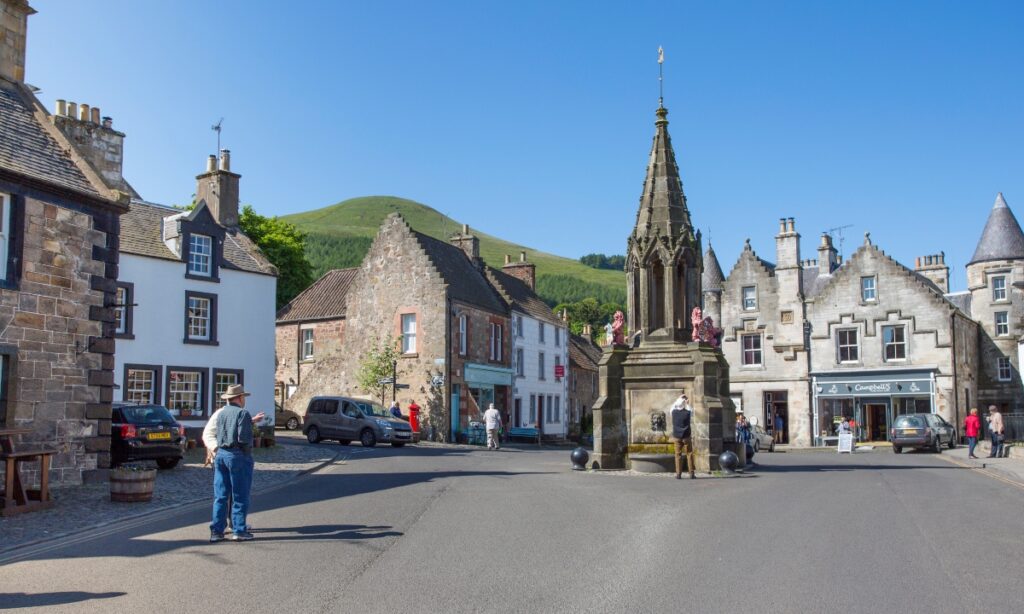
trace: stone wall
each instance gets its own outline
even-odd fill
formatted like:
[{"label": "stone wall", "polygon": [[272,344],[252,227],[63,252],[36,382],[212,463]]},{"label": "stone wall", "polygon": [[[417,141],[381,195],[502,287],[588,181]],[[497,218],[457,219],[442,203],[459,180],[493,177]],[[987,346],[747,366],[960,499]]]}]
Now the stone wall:
[{"label": "stone wall", "polygon": [[50,475],[52,483],[75,483],[109,466],[110,407],[113,379],[112,310],[103,306],[113,301],[114,280],[117,273],[117,215],[112,213],[85,213],[28,197],[24,199],[23,242],[21,277],[19,290],[0,290],[0,344],[17,349],[14,380],[7,412],[7,425],[34,429],[33,434],[22,438],[57,448]]},{"label": "stone wall", "polygon": [[0,5],[0,75],[17,82],[22,82],[25,78],[27,17],[33,11],[24,0],[1,0]]},{"label": "stone wall", "polygon": [[[1009,411],[1024,411],[1024,384],[1021,377],[1017,341],[1024,333],[1024,261],[989,261],[967,266],[968,288],[972,295],[971,316],[981,326],[978,372],[980,411],[989,404],[995,404]],[[1007,301],[994,301],[990,280],[995,275],[1005,276]],[[995,312],[1008,311],[1008,334],[1000,336],[995,332]],[[998,358],[1008,358],[1012,367],[1010,381],[1000,381],[998,377]]]},{"label": "stone wall", "polygon": [[[465,366],[470,363],[505,368],[509,368],[511,352],[510,322],[509,318],[459,301],[453,301],[449,326],[449,330],[453,331],[450,376],[452,385],[460,385],[460,429],[465,431],[470,420],[482,420],[481,414],[487,407],[479,407],[476,399],[471,398],[465,376]],[[502,355],[500,360],[490,361],[490,323],[502,325]],[[458,352],[459,345],[457,332],[459,328],[458,319],[461,315],[466,315],[468,320],[467,355],[461,356]],[[501,412],[507,425],[511,408],[507,390],[496,391],[495,405]]]},{"label": "stone wall", "polygon": [[[278,324],[275,329],[276,362],[275,381],[285,386],[301,384],[305,376],[314,369],[318,357],[336,351],[343,339],[346,319],[340,318],[335,320],[327,320],[315,322]],[[308,329],[314,330],[314,350],[312,359],[303,359],[301,355],[300,329]]]},{"label": "stone wall", "polygon": [[413,399],[423,408],[420,421],[434,427],[438,437],[445,420],[445,390],[433,387],[433,377],[444,373],[448,327],[446,291],[444,282],[402,218],[394,214],[385,221],[362,263],[360,273],[349,289],[345,329],[349,331],[338,344],[323,344],[310,371],[303,373],[301,383],[286,404],[289,409],[304,414],[309,398],[323,394],[341,394],[365,397],[376,396],[377,392],[359,389],[357,382],[360,361],[372,344],[395,338],[400,332],[399,316],[403,313],[417,313],[417,352],[403,357],[398,362],[399,382],[410,384],[410,389],[399,391],[398,398],[404,409]]}]

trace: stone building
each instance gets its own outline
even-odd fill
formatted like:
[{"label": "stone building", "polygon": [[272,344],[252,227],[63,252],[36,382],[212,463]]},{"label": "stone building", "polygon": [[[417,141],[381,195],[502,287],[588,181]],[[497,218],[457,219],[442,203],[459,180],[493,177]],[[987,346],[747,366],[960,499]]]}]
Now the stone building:
[{"label": "stone building", "polygon": [[535,292],[535,265],[526,261],[526,255],[523,251],[518,262],[506,255],[504,267],[499,271],[491,268],[486,269],[487,278],[509,306],[512,326],[512,364],[515,372],[510,413],[506,418],[506,424],[515,427],[537,426],[543,436],[560,439],[567,435],[571,424],[567,395],[568,335],[567,323],[555,316],[554,312]]},{"label": "stone building", "polygon": [[570,334],[569,346],[568,416],[570,425],[570,439],[575,439],[587,425],[592,424],[592,409],[598,397],[598,366],[603,351],[590,339],[589,324],[582,335]]},{"label": "stone building", "polygon": [[307,373],[312,371],[320,355],[329,355],[337,351],[345,332],[347,294],[358,273],[359,268],[348,268],[329,271],[278,311],[276,325],[276,369],[275,376],[277,401],[283,405],[293,394]]},{"label": "stone building", "polygon": [[231,385],[242,384],[250,394],[246,407],[253,414],[263,411],[272,424],[274,395],[273,370],[275,297],[277,270],[239,227],[239,197],[240,175],[230,169],[230,152],[223,150],[219,156],[208,156],[205,171],[196,177],[196,206],[188,212],[134,198],[122,221],[120,272],[117,284],[118,299],[114,317],[117,346],[115,375],[120,387],[114,394],[116,401],[163,404],[186,427],[198,430],[223,402],[219,396]]},{"label": "stone building", "polygon": [[86,479],[103,477],[109,464],[110,416],[114,385],[114,314],[118,270],[120,217],[127,209],[132,191],[120,175],[123,137],[95,107],[59,101],[56,116],[49,114],[24,81],[28,16],[35,12],[25,0],[0,0],[0,426],[30,428],[32,433],[22,438],[56,447],[50,478],[53,483],[76,483]]},{"label": "stone building", "polygon": [[[859,440],[885,441],[894,416],[911,412],[933,412],[959,427],[970,408],[994,404],[1015,412],[1024,404],[1018,354],[1024,321],[1024,234],[1001,193],[995,202],[967,271],[968,291],[949,293],[949,268],[942,253],[917,257],[913,270],[895,261],[865,237],[864,243],[847,261],[841,261],[827,233],[821,236],[816,259],[801,260],[799,238],[792,218],[781,220],[776,242],[776,264],[757,257],[747,242],[729,276],[716,285],[714,275],[705,274],[705,308],[725,329],[723,348],[730,363],[734,402],[771,431],[777,414],[782,417],[785,442],[803,446],[821,443],[821,437],[833,435],[835,421],[843,415],[856,421]],[[713,270],[713,251],[705,255],[706,270]]]},{"label": "stone building", "polygon": [[[477,238],[465,227],[447,243],[412,230],[401,216],[393,213],[385,220],[346,293],[344,333],[340,344],[315,350],[316,359],[285,405],[302,414],[310,397],[321,394],[346,394],[369,397],[376,392],[359,389],[357,379],[361,359],[372,347],[391,342],[399,343],[398,381],[411,387],[397,395],[404,408],[413,400],[424,409],[421,418],[426,437],[441,440],[458,439],[491,401],[507,416],[511,400],[512,381],[509,307],[485,276]],[[277,353],[293,354],[295,348],[288,342]]]}]

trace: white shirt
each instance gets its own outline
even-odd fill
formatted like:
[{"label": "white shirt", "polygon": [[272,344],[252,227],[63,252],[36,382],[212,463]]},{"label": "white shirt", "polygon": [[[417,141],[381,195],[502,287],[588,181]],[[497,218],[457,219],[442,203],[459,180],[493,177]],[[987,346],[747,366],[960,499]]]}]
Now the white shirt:
[{"label": "white shirt", "polygon": [[487,430],[497,430],[501,425],[501,417],[499,411],[495,408],[490,408],[484,412],[483,417],[484,418]]},{"label": "white shirt", "polygon": [[217,447],[217,436],[216,419],[217,415],[223,408],[222,406],[212,414],[204,427],[201,438],[207,450],[215,450]]},{"label": "white shirt", "polygon": [[692,411],[688,403],[684,401],[682,397],[679,397],[674,403],[670,409],[670,411],[678,411],[684,409],[688,411]]}]

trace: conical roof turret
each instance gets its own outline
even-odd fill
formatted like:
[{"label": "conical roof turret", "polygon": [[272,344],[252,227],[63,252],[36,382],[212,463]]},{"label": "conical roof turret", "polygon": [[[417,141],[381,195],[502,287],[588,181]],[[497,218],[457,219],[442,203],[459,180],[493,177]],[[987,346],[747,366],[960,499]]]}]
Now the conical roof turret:
[{"label": "conical roof turret", "polygon": [[667,109],[660,105],[656,112],[656,129],[651,150],[634,233],[636,238],[659,236],[676,237],[682,235],[693,240],[693,231],[679,172],[667,127]]},{"label": "conical roof turret", "polygon": [[704,270],[702,276],[702,288],[704,292],[711,291],[721,291],[724,278],[723,272],[716,255],[709,241],[708,247],[703,258]]},{"label": "conical roof turret", "polygon": [[997,196],[973,256],[968,265],[984,261],[1024,259],[1024,232],[1005,200],[1001,192]]}]

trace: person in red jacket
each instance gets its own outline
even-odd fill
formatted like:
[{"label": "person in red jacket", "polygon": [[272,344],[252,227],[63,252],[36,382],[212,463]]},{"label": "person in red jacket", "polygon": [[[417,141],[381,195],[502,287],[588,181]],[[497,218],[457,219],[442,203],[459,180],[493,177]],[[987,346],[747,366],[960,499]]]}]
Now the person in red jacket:
[{"label": "person in red jacket", "polygon": [[974,453],[977,442],[980,429],[980,421],[977,408],[972,408],[969,415],[965,418],[964,429],[969,448],[969,458],[978,458]]}]

